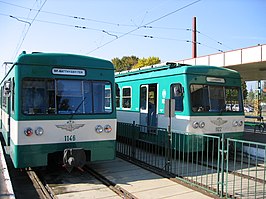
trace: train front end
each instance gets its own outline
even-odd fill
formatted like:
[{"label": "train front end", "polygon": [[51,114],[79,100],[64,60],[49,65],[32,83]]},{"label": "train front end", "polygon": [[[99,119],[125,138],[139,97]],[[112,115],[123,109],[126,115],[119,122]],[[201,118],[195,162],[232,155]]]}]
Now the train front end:
[{"label": "train front end", "polygon": [[21,168],[43,166],[47,166],[49,162],[58,162],[69,168],[76,166],[80,168],[86,163],[92,161],[115,159],[116,123],[116,113],[114,107],[114,97],[113,93],[114,79],[114,70],[113,66],[109,61],[83,56],[66,54],[38,53],[21,55],[15,65],[16,76],[13,83],[14,94],[10,98],[14,112],[11,111],[10,124],[10,154],[15,168]]}]

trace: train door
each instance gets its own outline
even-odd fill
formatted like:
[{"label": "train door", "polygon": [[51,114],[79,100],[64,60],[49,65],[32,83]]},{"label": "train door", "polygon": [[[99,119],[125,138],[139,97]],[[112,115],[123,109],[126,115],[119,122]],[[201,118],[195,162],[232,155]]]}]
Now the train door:
[{"label": "train door", "polygon": [[0,130],[2,133],[2,107],[3,93],[3,87],[1,87],[0,90]]},{"label": "train door", "polygon": [[3,119],[4,123],[2,127],[5,125],[5,129],[6,133],[5,132],[4,138],[7,146],[8,145],[9,147],[10,137],[10,105],[11,105],[10,100],[11,85],[11,81],[9,80],[4,83],[3,94],[2,103],[3,107],[6,112],[5,116],[2,115],[2,117],[7,117]]},{"label": "train door", "polygon": [[140,124],[146,126],[156,127],[158,126],[157,107],[157,84],[149,84],[147,85],[141,85],[140,92]]}]

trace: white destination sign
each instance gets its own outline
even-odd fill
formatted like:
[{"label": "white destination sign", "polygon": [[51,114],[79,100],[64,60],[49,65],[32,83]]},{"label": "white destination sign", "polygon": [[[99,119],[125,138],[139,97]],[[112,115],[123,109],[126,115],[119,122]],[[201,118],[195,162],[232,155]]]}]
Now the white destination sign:
[{"label": "white destination sign", "polygon": [[57,68],[53,68],[52,71],[53,74],[58,75],[65,75],[80,76],[85,76],[85,70],[79,69],[69,69]]}]

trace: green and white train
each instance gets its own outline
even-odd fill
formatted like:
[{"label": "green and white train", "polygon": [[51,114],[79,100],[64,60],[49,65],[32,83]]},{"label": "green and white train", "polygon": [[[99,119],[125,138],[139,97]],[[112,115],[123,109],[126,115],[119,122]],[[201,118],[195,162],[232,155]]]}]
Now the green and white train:
[{"label": "green and white train", "polygon": [[11,158],[15,168],[22,168],[44,166],[48,165],[48,159],[53,161],[55,156],[59,154],[62,158],[62,162],[67,168],[81,167],[88,161],[115,159],[116,121],[115,99],[114,92],[114,68],[111,62],[105,60],[84,56],[71,54],[51,53],[38,53],[26,54],[24,51],[18,58],[4,78],[1,83],[1,121],[0,125],[5,144],[9,149]]},{"label": "green and white train", "polygon": [[[115,77],[116,85],[116,96],[117,118],[119,122],[131,123],[134,121],[137,125],[159,128],[167,128],[171,123],[171,131],[180,134],[199,134],[220,135],[224,134],[227,137],[231,137],[238,138],[242,136],[244,131],[244,115],[241,84],[241,78],[238,72],[226,68],[211,66],[192,66],[173,63],[168,63],[164,65],[157,65],[129,71],[118,72]],[[172,110],[168,111],[173,113],[170,124],[169,117],[165,115],[165,106],[168,101],[172,102]]]}]

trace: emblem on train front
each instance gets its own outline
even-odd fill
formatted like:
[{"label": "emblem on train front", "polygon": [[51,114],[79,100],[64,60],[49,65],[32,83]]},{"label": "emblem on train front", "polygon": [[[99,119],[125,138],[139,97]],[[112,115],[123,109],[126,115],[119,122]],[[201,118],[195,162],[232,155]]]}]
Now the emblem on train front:
[{"label": "emblem on train front", "polygon": [[74,121],[70,120],[68,121],[67,122],[67,123],[63,125],[54,125],[58,128],[60,128],[64,130],[72,132],[73,131],[84,126],[86,124],[76,124]]},{"label": "emblem on train front", "polygon": [[217,126],[220,126],[228,122],[226,121],[228,120],[223,120],[223,119],[219,117],[220,118],[218,118],[215,120],[211,120],[211,122]]}]

